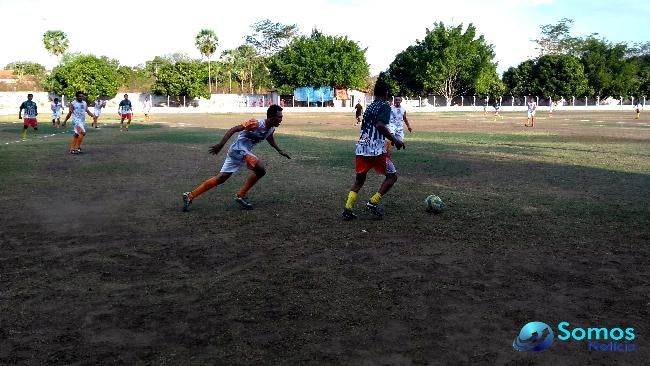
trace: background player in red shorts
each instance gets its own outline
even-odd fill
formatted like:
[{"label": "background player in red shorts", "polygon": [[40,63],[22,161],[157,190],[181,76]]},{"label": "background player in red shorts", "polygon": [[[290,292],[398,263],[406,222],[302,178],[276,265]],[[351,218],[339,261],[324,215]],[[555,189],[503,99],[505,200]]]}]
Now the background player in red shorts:
[{"label": "background player in red shorts", "polygon": [[22,113],[23,109],[25,110],[24,119],[24,124],[22,134],[22,139],[25,140],[26,138],[27,130],[29,126],[32,126],[35,135],[38,133],[37,122],[36,116],[38,115],[36,103],[32,101],[33,97],[31,93],[26,96],[28,100],[23,102],[20,106],[18,119],[23,119]]}]

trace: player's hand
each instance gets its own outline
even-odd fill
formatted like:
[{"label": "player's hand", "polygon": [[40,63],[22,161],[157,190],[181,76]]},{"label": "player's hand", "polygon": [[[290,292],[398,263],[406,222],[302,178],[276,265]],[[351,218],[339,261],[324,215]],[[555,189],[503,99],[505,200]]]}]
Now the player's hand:
[{"label": "player's hand", "polygon": [[22,119],[22,117],[19,113],[18,119]]},{"label": "player's hand", "polygon": [[396,150],[405,149],[405,144],[401,141],[397,139],[393,142],[393,145],[398,149]]},{"label": "player's hand", "polygon": [[216,155],[219,153],[223,146],[222,144],[217,144],[210,147],[209,152],[211,154]]},{"label": "player's hand", "polygon": [[282,156],[286,157],[287,159],[291,159],[291,157],[286,153],[282,150],[278,150],[278,153]]},{"label": "player's hand", "polygon": [[409,132],[412,133],[412,128],[409,126],[407,126]]}]

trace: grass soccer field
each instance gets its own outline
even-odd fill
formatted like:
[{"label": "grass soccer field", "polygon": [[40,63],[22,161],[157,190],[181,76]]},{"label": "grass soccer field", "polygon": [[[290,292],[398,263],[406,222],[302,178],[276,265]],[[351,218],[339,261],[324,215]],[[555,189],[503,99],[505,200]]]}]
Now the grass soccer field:
[{"label": "grass soccer field", "polygon": [[[401,178],[382,201],[387,217],[379,222],[362,210],[363,203],[376,191],[382,179],[371,173],[357,200],[358,221],[343,222],[339,216],[354,178],[354,143],[359,133],[350,114],[286,114],[275,140],[294,159],[286,160],[264,142],[253,150],[266,165],[267,174],[248,194],[256,209],[243,212],[232,199],[249,173],[242,170],[225,183],[195,200],[189,213],[181,213],[181,195],[216,173],[224,160],[225,149],[216,157],[206,152],[228,128],[254,115],[156,114],[150,124],[137,117],[128,133],[120,133],[115,120],[102,115],[99,129],[88,129],[82,156],[68,155],[69,131],[52,129],[46,117],[41,118],[39,135],[19,143],[22,125],[11,116],[0,116],[0,364],[261,364],[438,365],[644,364],[648,360],[650,315],[650,120],[645,113],[636,121],[632,112],[556,112],[551,119],[542,113],[534,128],[524,128],[525,113],[507,113],[499,122],[480,113],[410,114],[415,133],[406,134],[407,149],[393,154]],[[585,341],[557,341],[543,353],[515,352],[512,345],[523,325],[538,320],[554,326],[565,320],[573,327],[635,328],[637,353],[589,351]],[[432,193],[440,196],[448,206],[441,215],[426,214],[423,199]]]}]

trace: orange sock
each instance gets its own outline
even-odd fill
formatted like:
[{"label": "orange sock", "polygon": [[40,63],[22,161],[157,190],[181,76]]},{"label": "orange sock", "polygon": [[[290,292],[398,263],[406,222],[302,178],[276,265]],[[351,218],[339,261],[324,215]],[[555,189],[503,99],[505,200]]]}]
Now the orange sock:
[{"label": "orange sock", "polygon": [[81,134],[80,134],[78,138],[77,137],[77,142],[76,147],[79,148],[80,148],[82,143],[85,136]]},{"label": "orange sock", "polygon": [[204,182],[189,194],[190,199],[193,199],[199,196],[205,192],[217,186],[217,179],[216,177],[212,177]]},{"label": "orange sock", "polygon": [[258,175],[254,173],[249,176],[249,177],[245,183],[237,194],[238,197],[245,197],[247,193],[257,182],[260,178],[260,177],[256,176]]},{"label": "orange sock", "polygon": [[70,150],[74,150],[77,144],[77,140],[78,140],[77,136],[73,136],[73,138],[70,144]]}]

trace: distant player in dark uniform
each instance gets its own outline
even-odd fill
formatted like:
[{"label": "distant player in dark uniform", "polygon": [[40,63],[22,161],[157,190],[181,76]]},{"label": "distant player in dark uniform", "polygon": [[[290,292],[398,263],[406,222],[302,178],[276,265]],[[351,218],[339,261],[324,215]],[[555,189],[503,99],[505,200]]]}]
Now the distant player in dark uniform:
[{"label": "distant player in dark uniform", "polygon": [[361,102],[358,102],[355,107],[355,111],[356,123],[355,125],[359,125],[361,122],[361,120],[363,112],[363,108],[360,103]]},{"label": "distant player in dark uniform", "polygon": [[38,132],[36,115],[38,115],[36,103],[32,101],[33,97],[31,93],[27,95],[27,101],[25,101],[20,105],[19,112],[19,119],[23,119],[22,111],[25,110],[23,124],[22,139],[25,140],[26,138],[27,130],[29,126],[32,126],[35,136]]},{"label": "distant player in dark uniform", "polygon": [[123,127],[123,123],[126,118],[127,122],[125,131],[128,131],[132,117],[132,106],[131,102],[128,98],[128,94],[124,94],[124,99],[119,104],[118,109],[118,113],[121,117],[120,124],[120,131],[124,131]]}]

